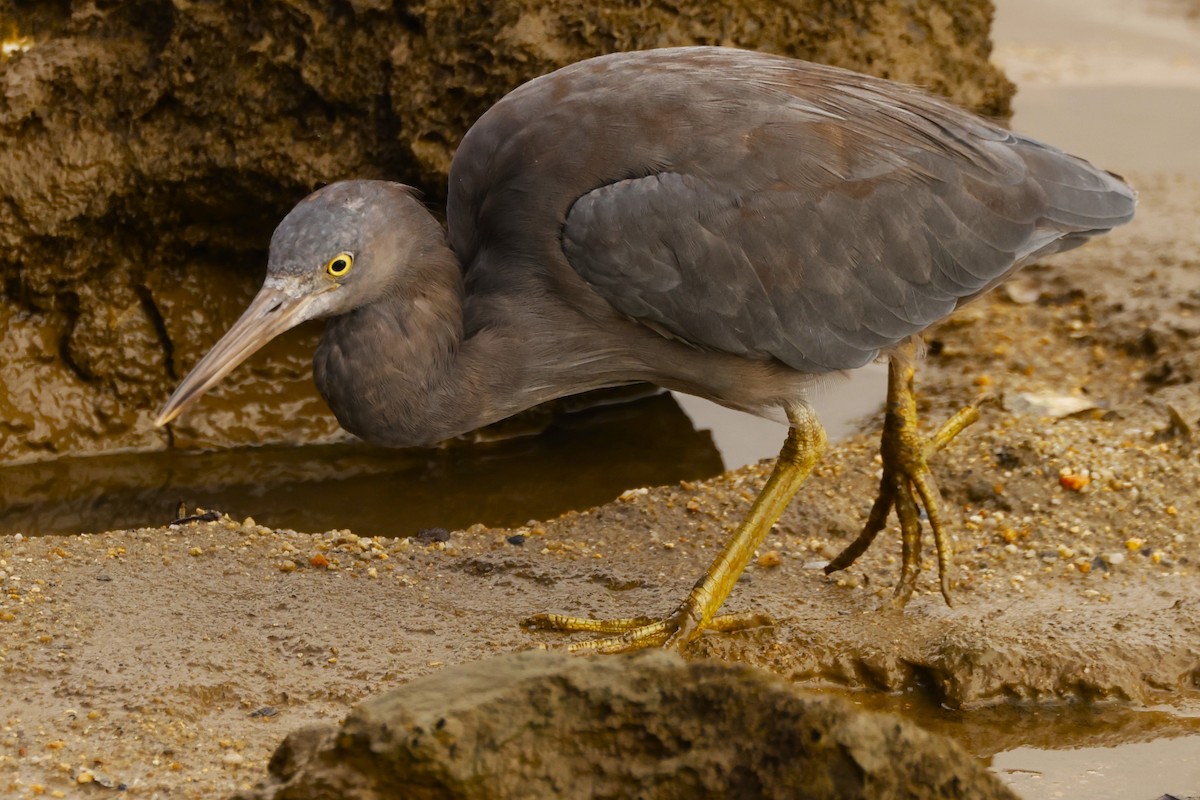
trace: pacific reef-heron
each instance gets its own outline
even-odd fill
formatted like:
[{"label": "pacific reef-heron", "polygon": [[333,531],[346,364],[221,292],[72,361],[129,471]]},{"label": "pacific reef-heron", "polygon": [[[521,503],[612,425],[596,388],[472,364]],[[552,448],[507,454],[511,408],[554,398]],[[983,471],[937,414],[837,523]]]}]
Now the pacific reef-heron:
[{"label": "pacific reef-heron", "polygon": [[893,602],[906,603],[920,570],[920,506],[929,517],[946,601],[950,550],[927,458],[978,415],[970,405],[927,438],[919,433],[913,390],[913,341],[921,332],[1035,259],[1068,249],[1133,218],[1136,193],[1119,177],[906,85],[798,60],[727,48],[693,47],[614,54],[585,60],[530,81],[498,101],[465,135],[450,167],[446,232],[408,186],[357,179],[328,185],[298,203],[272,234],[265,285],[239,320],[182,382],[157,417],[165,425],[267,341],[305,320],[328,319],[314,357],[314,381],[343,427],[367,441],[392,446],[430,445],[494,422],[555,397],[633,382],[648,382],[756,414],[785,416],[790,425],[775,468],[745,519],[679,607],[664,617],[601,621],[542,613],[529,622],[537,627],[602,634],[572,646],[609,651],[663,644],[681,647],[704,630],[733,628],[740,618],[716,616],[744,568],[822,454],[827,438],[806,397],[816,381],[884,357],[890,359],[880,492],[860,535],[827,569],[845,568],[867,548],[895,507],[901,528],[902,564]]}]

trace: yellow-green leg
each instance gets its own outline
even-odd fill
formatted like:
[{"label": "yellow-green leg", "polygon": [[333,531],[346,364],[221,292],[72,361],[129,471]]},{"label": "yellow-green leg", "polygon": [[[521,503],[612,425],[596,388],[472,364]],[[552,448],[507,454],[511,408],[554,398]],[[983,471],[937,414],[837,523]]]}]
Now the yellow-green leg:
[{"label": "yellow-green leg", "polygon": [[901,575],[893,596],[893,604],[902,608],[912,596],[920,569],[921,535],[920,524],[920,506],[925,508],[936,545],[941,593],[948,605],[952,604],[949,586],[951,562],[949,538],[941,516],[936,484],[927,460],[979,417],[978,400],[955,414],[931,437],[924,439],[920,436],[913,382],[914,373],[912,344],[890,359],[887,406],[880,450],[883,462],[883,473],[878,494],[867,521],[858,537],[824,568],[827,574],[850,566],[865,552],[885,525],[890,511],[894,507],[900,522],[902,547]]},{"label": "yellow-green leg", "polygon": [[681,649],[704,630],[734,630],[765,622],[765,617],[756,614],[716,615],[751,558],[824,452],[827,436],[815,415],[807,406],[797,406],[787,411],[791,427],[774,469],[743,522],[727,542],[720,553],[678,608],[663,619],[644,617],[613,620],[595,620],[552,614],[538,614],[523,623],[529,628],[608,634],[604,638],[572,643],[568,648],[573,651],[619,652],[660,645]]}]

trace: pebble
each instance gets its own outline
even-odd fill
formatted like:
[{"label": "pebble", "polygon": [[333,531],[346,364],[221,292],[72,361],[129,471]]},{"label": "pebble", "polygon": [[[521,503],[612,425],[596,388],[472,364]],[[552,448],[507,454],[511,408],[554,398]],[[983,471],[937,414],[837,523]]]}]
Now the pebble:
[{"label": "pebble", "polygon": [[770,550],[760,556],[757,560],[757,564],[762,567],[771,568],[779,566],[783,560],[781,553],[777,550]]}]

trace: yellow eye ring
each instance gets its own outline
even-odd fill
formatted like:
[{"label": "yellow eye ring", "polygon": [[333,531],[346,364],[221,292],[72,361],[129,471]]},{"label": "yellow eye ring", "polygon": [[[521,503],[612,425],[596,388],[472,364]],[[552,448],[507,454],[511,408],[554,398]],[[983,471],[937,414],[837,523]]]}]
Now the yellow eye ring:
[{"label": "yellow eye ring", "polygon": [[328,275],[335,278],[339,278],[345,276],[350,270],[353,263],[353,255],[348,252],[342,252],[333,258],[326,266],[326,271]]}]

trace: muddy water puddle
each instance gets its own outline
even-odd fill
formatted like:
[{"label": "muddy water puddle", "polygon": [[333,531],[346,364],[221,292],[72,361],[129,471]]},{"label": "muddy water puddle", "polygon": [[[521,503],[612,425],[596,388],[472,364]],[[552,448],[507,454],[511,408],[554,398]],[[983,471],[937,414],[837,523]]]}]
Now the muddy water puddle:
[{"label": "muddy water puddle", "polygon": [[240,520],[251,515],[259,524],[310,532],[348,528],[361,535],[408,537],[425,528],[462,529],[476,523],[507,527],[609,502],[630,487],[659,485],[714,476],[724,469],[709,432],[696,429],[670,394],[658,394],[638,400],[563,414],[539,434],[473,444],[457,443],[438,449],[392,450],[356,443],[301,447],[266,447],[203,453],[173,452],[61,460],[6,468],[0,472],[0,531],[30,535],[87,532],[162,525],[175,518],[179,505],[219,510]]},{"label": "muddy water puddle", "polygon": [[[180,505],[224,512],[239,520],[251,515],[260,524],[309,532],[348,528],[363,535],[405,537],[427,528],[461,529],[479,523],[494,527],[514,526],[604,504],[629,489],[705,478],[776,454],[786,432],[782,424],[732,411],[696,398],[637,390],[627,399],[526,421],[510,428],[491,429],[492,441],[450,443],[441,448],[394,450],[356,442],[304,447],[255,447],[204,453],[175,451],[56,460],[0,469],[0,532],[30,535],[67,534],[162,525],[174,519]],[[858,426],[859,418],[877,409],[884,390],[887,369],[874,365],[850,375],[829,380],[814,389],[815,400],[834,440]]]},{"label": "muddy water puddle", "polygon": [[1130,798],[1193,797],[1200,786],[1200,734],[1162,739],[1157,733],[1154,741],[1125,743],[1115,746],[1079,746],[1067,750],[1023,746],[998,754],[992,761],[992,767],[1013,789],[1026,798],[1056,798],[1085,797],[1091,800],[1126,800]]},{"label": "muddy water puddle", "polygon": [[934,704],[917,692],[888,695],[833,691],[861,708],[901,714],[927,729],[948,736],[986,764],[1025,800],[1152,800],[1164,796],[1193,797],[1200,791],[1200,708],[1187,711],[1169,708],[1134,709],[1115,704],[1003,705],[966,711],[951,710]]}]

